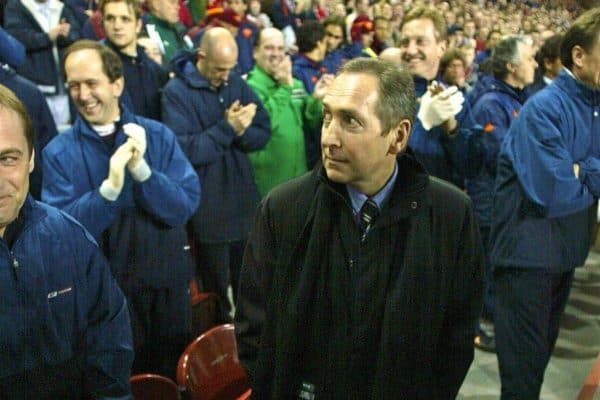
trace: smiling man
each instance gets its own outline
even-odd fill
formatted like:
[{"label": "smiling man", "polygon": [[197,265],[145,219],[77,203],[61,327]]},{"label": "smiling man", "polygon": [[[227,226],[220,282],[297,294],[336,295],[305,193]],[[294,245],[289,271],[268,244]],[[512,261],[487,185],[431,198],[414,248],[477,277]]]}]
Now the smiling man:
[{"label": "smiling man", "polygon": [[483,257],[479,234],[470,202],[464,194],[450,185],[429,176],[407,147],[415,109],[414,88],[409,74],[382,60],[361,58],[345,63],[324,97],[324,118],[321,141],[323,166],[273,189],[262,202],[256,218],[256,227],[245,250],[236,320],[239,355],[252,380],[253,394],[262,399],[309,398],[413,399],[450,399],[455,397],[473,358],[473,330],[481,304]]},{"label": "smiling man", "polygon": [[0,85],[0,284],[2,294],[0,301],[0,388],[3,398],[68,399],[98,398],[130,399],[129,382],[130,368],[133,357],[131,331],[126,302],[98,246],[87,231],[71,217],[53,207],[37,202],[28,194],[30,174],[34,165],[34,133],[32,123],[23,104],[5,87]]},{"label": "smiling man", "polygon": [[302,82],[292,77],[292,64],[289,56],[285,53],[283,32],[275,28],[265,28],[259,33],[254,52],[256,64],[248,75],[247,82],[260,98],[271,119],[272,132],[271,137],[265,148],[249,154],[254,170],[254,177],[260,194],[263,198],[271,188],[292,178],[303,174],[307,169],[307,159],[305,145],[305,137],[311,138],[321,122],[322,110],[321,100],[324,95],[328,85],[334,78],[330,75],[323,76],[315,86],[315,90],[312,95],[307,93]]},{"label": "smiling man", "polygon": [[403,19],[399,46],[403,65],[413,76],[416,95],[419,99],[419,108],[409,144],[418,159],[432,175],[450,182],[461,188],[465,187],[465,178],[475,176],[481,167],[481,128],[476,125],[468,105],[464,100],[462,93],[454,86],[446,87],[438,82],[438,73],[441,59],[447,47],[446,24],[440,12],[434,8],[417,6],[407,12]]},{"label": "smiling man", "polygon": [[152,372],[174,377],[178,357],[190,338],[190,302],[187,289],[193,273],[185,224],[199,205],[200,191],[199,180],[179,146],[171,130],[159,122],[134,115],[119,101],[124,85],[121,61],[113,51],[97,42],[85,40],[77,42],[68,48],[65,57],[65,74],[71,98],[80,114],[71,129],[56,137],[44,150],[44,177],[42,193],[43,200],[64,210],[80,221],[97,239],[110,263],[114,275],[129,301],[136,354],[133,372]]}]

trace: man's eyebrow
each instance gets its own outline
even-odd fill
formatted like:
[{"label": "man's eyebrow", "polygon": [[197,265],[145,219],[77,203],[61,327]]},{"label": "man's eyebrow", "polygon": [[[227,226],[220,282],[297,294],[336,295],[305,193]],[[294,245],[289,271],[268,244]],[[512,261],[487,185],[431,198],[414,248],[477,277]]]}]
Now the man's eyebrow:
[{"label": "man's eyebrow", "polygon": [[23,151],[17,148],[7,148],[9,149],[0,150],[0,156],[8,155],[12,154],[21,155],[23,154]]}]

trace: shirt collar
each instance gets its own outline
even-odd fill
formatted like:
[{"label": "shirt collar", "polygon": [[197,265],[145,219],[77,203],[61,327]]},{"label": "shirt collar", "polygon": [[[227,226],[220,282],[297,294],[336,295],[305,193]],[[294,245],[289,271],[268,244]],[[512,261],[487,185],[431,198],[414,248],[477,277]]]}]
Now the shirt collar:
[{"label": "shirt collar", "polygon": [[[398,173],[397,160],[394,165],[394,169],[392,175],[380,191],[370,198],[375,201],[379,209],[381,210],[383,206],[389,198],[395,183]],[[345,185],[352,204],[353,212],[355,216],[359,214],[360,210],[365,202],[370,197],[361,192],[349,185]]]}]

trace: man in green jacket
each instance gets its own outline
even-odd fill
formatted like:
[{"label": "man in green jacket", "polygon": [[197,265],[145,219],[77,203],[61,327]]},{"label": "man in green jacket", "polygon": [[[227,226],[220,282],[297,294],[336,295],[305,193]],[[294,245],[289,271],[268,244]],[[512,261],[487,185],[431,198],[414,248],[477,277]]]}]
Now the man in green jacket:
[{"label": "man in green jacket", "polygon": [[302,82],[292,77],[292,67],[290,58],[285,53],[283,32],[275,28],[265,28],[259,34],[253,51],[256,64],[249,73],[247,82],[262,101],[271,119],[272,135],[265,148],[249,154],[254,170],[255,181],[261,197],[265,196],[272,187],[307,172],[307,166],[304,135],[319,129],[322,115],[322,99],[329,84],[334,77],[327,75],[318,80],[313,95],[307,93]]},{"label": "man in green jacket", "polygon": [[163,66],[167,67],[171,59],[179,49],[191,49],[193,46],[191,39],[187,35],[187,29],[179,20],[179,4],[178,0],[147,0],[148,11],[144,16],[144,21],[148,35],[158,44],[163,56]]}]

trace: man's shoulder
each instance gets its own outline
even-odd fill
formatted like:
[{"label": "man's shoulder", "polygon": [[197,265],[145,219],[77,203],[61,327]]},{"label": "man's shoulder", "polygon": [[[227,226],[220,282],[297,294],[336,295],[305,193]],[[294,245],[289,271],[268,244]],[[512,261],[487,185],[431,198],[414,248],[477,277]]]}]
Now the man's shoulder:
[{"label": "man's shoulder", "polygon": [[279,211],[284,212],[287,210],[292,210],[296,208],[300,209],[309,205],[314,195],[316,187],[319,181],[316,170],[313,170],[279,185],[271,190],[264,199],[264,203],[276,212]]},{"label": "man's shoulder", "polygon": [[429,197],[432,208],[435,210],[442,208],[452,210],[452,209],[457,210],[461,207],[471,207],[471,200],[466,193],[451,183],[441,179],[431,176],[429,176],[428,190],[430,195]]},{"label": "man's shoulder", "polygon": [[44,147],[43,151],[45,156],[55,157],[75,149],[75,137],[77,133],[74,126],[61,133],[57,135]]},{"label": "man's shoulder", "polygon": [[97,243],[90,233],[74,218],[65,212],[51,205],[34,200],[32,200],[33,213],[39,222],[38,228],[35,234],[45,235],[50,238],[68,238],[70,242],[83,243],[89,243],[90,245],[97,246]]}]

